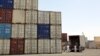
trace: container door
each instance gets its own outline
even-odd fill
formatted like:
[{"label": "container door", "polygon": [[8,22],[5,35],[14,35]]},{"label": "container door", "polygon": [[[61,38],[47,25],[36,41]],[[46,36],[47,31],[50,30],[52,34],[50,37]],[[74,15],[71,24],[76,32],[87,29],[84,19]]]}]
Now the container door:
[{"label": "container door", "polygon": [[61,39],[57,39],[56,42],[56,51],[57,53],[61,53],[62,52],[61,45]]},{"label": "container door", "polygon": [[43,54],[44,49],[43,44],[44,44],[42,39],[39,39],[38,42],[38,53],[39,53]]},{"label": "container door", "polygon": [[0,54],[3,54],[3,40],[0,39]]},{"label": "container door", "polygon": [[50,53],[50,40],[44,40],[44,53]]},{"label": "container door", "polygon": [[0,9],[0,23],[4,22],[5,20],[5,10],[4,9]]},{"label": "container door", "polygon": [[56,47],[55,43],[56,45],[55,40],[54,38],[52,41],[51,39],[51,48],[50,46],[51,50],[51,53],[56,53]]},{"label": "container door", "polygon": [[3,54],[10,54],[9,49],[10,51],[10,40],[9,39],[5,39],[4,42],[4,48],[3,46],[4,50],[3,48]]},{"label": "container door", "polygon": [[18,51],[18,54],[24,54],[24,39],[18,39],[18,43],[17,41],[18,45],[18,49],[17,47]]},{"label": "container door", "polygon": [[10,23],[12,23],[12,10],[8,9],[10,10],[7,9],[5,13],[6,14],[5,17],[5,22]]},{"label": "container door", "polygon": [[18,49],[17,48],[18,42],[17,44],[17,39],[11,39],[10,46],[10,54],[18,54]]}]

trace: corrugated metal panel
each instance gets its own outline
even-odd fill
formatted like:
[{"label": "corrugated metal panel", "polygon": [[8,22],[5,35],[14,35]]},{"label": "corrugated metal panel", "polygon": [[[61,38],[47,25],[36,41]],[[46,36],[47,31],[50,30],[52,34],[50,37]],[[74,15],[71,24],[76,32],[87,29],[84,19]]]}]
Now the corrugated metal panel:
[{"label": "corrugated metal panel", "polygon": [[56,16],[55,12],[50,12],[50,24],[56,24]]},{"label": "corrugated metal panel", "polygon": [[0,3],[0,8],[12,9],[13,7],[13,0],[8,0],[4,1],[6,0],[1,0]]},{"label": "corrugated metal panel", "polygon": [[32,53],[37,53],[37,40],[36,39],[32,39]]},{"label": "corrugated metal panel", "polygon": [[86,45],[86,41],[85,36],[81,35],[83,36],[80,36],[80,46],[85,47]]},{"label": "corrugated metal panel", "polygon": [[14,0],[14,8],[17,9],[25,9],[25,2],[26,4],[25,0]]},{"label": "corrugated metal panel", "polygon": [[37,27],[38,27],[37,30],[37,35],[39,36],[36,36],[40,39],[46,39],[50,38],[50,25],[48,24],[38,24]]},{"label": "corrugated metal panel", "polygon": [[6,0],[5,3],[5,8],[10,9],[14,8],[13,7],[13,0]]},{"label": "corrugated metal panel", "polygon": [[54,27],[56,27],[56,34],[57,38],[61,38],[61,32],[62,34],[61,28],[62,27],[58,25]]},{"label": "corrugated metal panel", "polygon": [[12,38],[24,38],[24,25],[22,24],[12,24]]},{"label": "corrugated metal panel", "polygon": [[4,0],[1,0],[0,3],[0,8],[3,8],[4,6]]},{"label": "corrugated metal panel", "polygon": [[50,24],[61,24],[61,13],[59,12],[50,12]]},{"label": "corrugated metal panel", "polygon": [[0,9],[0,23],[11,23],[12,21],[12,10],[8,9]]},{"label": "corrugated metal panel", "polygon": [[61,39],[57,39],[56,42],[56,51],[57,53],[61,53],[62,51],[61,43]]},{"label": "corrugated metal panel", "polygon": [[50,32],[51,35],[51,38],[56,38],[56,27],[52,25],[51,25],[50,30],[51,34]]},{"label": "corrugated metal panel", "polygon": [[38,0],[27,0],[26,5],[26,9],[33,9],[37,10],[38,8]]},{"label": "corrugated metal panel", "polygon": [[51,47],[50,45],[51,49],[51,53],[56,53],[56,44],[55,46],[56,42],[55,39],[52,39],[51,42]]},{"label": "corrugated metal panel", "polygon": [[50,40],[46,39],[44,41],[43,39],[44,42],[44,46],[43,44],[44,48],[44,53],[50,53]]},{"label": "corrugated metal panel", "polygon": [[47,11],[39,11],[38,14],[38,23],[43,24],[49,24],[49,12]]},{"label": "corrugated metal panel", "polygon": [[10,46],[10,54],[24,54],[24,39],[11,39]]},{"label": "corrugated metal panel", "polygon": [[0,24],[0,38],[6,38],[6,39],[11,37],[11,25],[9,24]]},{"label": "corrugated metal panel", "polygon": [[3,41],[4,40],[0,39],[0,54],[3,54]]},{"label": "corrugated metal panel", "polygon": [[56,12],[56,24],[61,24],[61,12]]},{"label": "corrugated metal panel", "polygon": [[38,53],[42,53],[43,55],[44,48],[43,44],[44,44],[42,39],[39,39],[38,42]]},{"label": "corrugated metal panel", "polygon": [[37,11],[29,10],[27,10],[26,13],[26,23],[37,23]]},{"label": "corrugated metal panel", "polygon": [[25,38],[37,38],[37,25],[31,24],[26,24],[25,27]]},{"label": "corrugated metal panel", "polygon": [[51,25],[51,32],[50,30],[51,34],[51,38],[61,38],[61,26],[57,25]]},{"label": "corrugated metal panel", "polygon": [[14,8],[17,9],[33,9],[37,10],[38,8],[38,0],[14,0]]},{"label": "corrugated metal panel", "polygon": [[10,40],[8,39],[0,39],[0,54],[9,54],[10,46]]},{"label": "corrugated metal panel", "polygon": [[30,54],[37,53],[37,39],[26,39],[25,42],[25,52],[26,54]]},{"label": "corrugated metal panel", "polygon": [[10,49],[10,40],[9,39],[5,39],[3,45],[4,45],[3,50],[3,54],[9,54],[10,52],[9,53]]},{"label": "corrugated metal panel", "polygon": [[15,23],[25,23],[25,11],[23,10],[13,10],[13,17],[12,22]]}]

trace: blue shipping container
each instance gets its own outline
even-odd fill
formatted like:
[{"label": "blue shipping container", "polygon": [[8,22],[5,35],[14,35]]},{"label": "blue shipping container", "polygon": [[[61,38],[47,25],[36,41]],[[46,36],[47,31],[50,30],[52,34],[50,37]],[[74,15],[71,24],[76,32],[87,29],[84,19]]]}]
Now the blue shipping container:
[{"label": "blue shipping container", "polygon": [[38,24],[37,27],[37,35],[38,39],[49,39],[50,37],[50,25],[48,24]]},{"label": "blue shipping container", "polygon": [[11,24],[0,24],[0,38],[3,39],[9,39],[11,36],[11,27],[12,29]]},{"label": "blue shipping container", "polygon": [[0,8],[3,8],[4,6],[4,0],[0,0]]},{"label": "blue shipping container", "polygon": [[0,8],[11,9],[13,9],[13,0],[0,0]]}]

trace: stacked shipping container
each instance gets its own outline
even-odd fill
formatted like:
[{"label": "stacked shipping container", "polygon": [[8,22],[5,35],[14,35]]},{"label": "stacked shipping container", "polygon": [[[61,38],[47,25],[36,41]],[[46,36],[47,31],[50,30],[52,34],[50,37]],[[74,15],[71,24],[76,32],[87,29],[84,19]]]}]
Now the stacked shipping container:
[{"label": "stacked shipping container", "polygon": [[46,53],[61,53],[61,13],[59,12],[43,11],[38,11],[38,0],[11,0],[3,1],[5,0],[0,0],[0,54],[29,54]]}]

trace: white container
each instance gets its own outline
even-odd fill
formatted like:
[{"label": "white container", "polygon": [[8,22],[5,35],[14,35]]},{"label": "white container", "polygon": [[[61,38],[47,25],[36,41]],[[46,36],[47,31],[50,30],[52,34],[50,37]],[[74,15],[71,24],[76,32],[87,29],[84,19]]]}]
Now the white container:
[{"label": "white container", "polygon": [[12,22],[15,23],[25,23],[25,11],[23,10],[13,10],[13,15]]},{"label": "white container", "polygon": [[33,40],[32,41],[32,53],[37,53],[37,40],[35,39]]},{"label": "white container", "polygon": [[82,47],[86,47],[86,40],[84,35],[81,35],[80,38],[80,46]]},{"label": "white container", "polygon": [[56,24],[56,13],[54,12],[50,12],[50,24]]},{"label": "white container", "polygon": [[49,11],[39,11],[38,14],[38,23],[45,24],[49,24]]},{"label": "white container", "polygon": [[61,38],[61,34],[62,30],[61,32],[61,26],[59,25],[51,25],[51,29],[50,27],[51,31],[51,38]]},{"label": "white container", "polygon": [[3,41],[4,40],[0,39],[0,54],[3,54]]},{"label": "white container", "polygon": [[10,40],[5,39],[3,45],[3,54],[9,54],[10,52],[9,53],[10,49]]},{"label": "white container", "polygon": [[56,12],[56,24],[61,24],[61,12]]},{"label": "white container", "polygon": [[61,24],[61,12],[50,12],[50,24]]},{"label": "white container", "polygon": [[38,8],[38,0],[26,0],[26,9],[32,9],[37,10]]},{"label": "white container", "polygon": [[62,51],[61,43],[61,39],[56,39],[56,51],[57,53],[61,53]]},{"label": "white container", "polygon": [[37,25],[33,24],[26,24],[25,27],[25,38],[37,38]]},{"label": "white container", "polygon": [[12,38],[24,38],[24,25],[22,24],[13,24],[12,27]]},{"label": "white container", "polygon": [[43,44],[44,48],[44,53],[50,53],[50,40],[46,39],[44,41],[44,46]]},{"label": "white container", "polygon": [[38,8],[38,0],[14,0],[14,8],[17,9],[32,9],[37,10]]},{"label": "white container", "polygon": [[27,0],[14,0],[14,9],[25,9],[26,3],[25,5],[26,1]]},{"label": "white container", "polygon": [[56,27],[56,34],[57,38],[61,38],[61,34],[62,32],[61,27],[62,26],[58,25],[54,27]]},{"label": "white container", "polygon": [[44,48],[43,44],[45,43],[42,42],[45,42],[41,39],[39,39],[38,42],[38,53],[39,53],[43,54],[44,52]]},{"label": "white container", "polygon": [[52,39],[51,42],[51,47],[50,45],[51,53],[56,53],[56,47],[55,43],[56,45],[55,39]]},{"label": "white container", "polygon": [[29,23],[37,23],[37,11],[27,10],[26,13],[26,21],[24,22]]},{"label": "white container", "polygon": [[27,54],[37,53],[37,39],[26,39],[25,42],[25,52],[24,50],[25,54]]},{"label": "white container", "polygon": [[51,25],[50,31],[51,29],[50,35],[51,33],[51,38],[56,38],[56,27],[53,25]]}]

